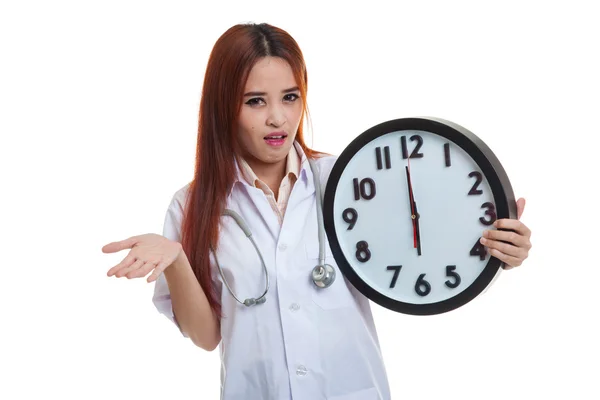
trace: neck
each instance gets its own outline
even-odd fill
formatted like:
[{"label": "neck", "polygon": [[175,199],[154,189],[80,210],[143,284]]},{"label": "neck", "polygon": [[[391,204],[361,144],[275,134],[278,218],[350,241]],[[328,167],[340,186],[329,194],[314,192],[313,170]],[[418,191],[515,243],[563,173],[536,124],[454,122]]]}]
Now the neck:
[{"label": "neck", "polygon": [[249,165],[260,180],[266,183],[273,192],[277,195],[278,190],[284,177],[287,163],[287,157],[284,159],[276,163],[263,163],[254,159],[247,160]]}]

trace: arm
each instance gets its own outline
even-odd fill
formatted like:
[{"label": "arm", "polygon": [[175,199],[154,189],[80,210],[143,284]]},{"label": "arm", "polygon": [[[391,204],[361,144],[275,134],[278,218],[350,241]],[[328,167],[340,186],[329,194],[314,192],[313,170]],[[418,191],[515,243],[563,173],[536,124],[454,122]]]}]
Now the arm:
[{"label": "arm", "polygon": [[208,351],[214,350],[218,345],[221,339],[220,332],[220,323],[212,311],[206,296],[199,283],[185,254],[182,249],[178,258],[168,267],[163,271],[168,285],[174,314],[183,332],[188,335],[195,345]]}]

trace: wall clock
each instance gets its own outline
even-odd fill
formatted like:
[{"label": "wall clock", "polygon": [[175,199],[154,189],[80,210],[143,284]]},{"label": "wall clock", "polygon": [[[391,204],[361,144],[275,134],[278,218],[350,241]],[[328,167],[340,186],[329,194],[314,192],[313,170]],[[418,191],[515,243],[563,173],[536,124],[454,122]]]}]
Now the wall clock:
[{"label": "wall clock", "polygon": [[507,174],[498,159],[487,145],[473,133],[450,121],[429,117],[393,119],[372,127],[360,135],[347,146],[335,162],[325,188],[323,208],[325,228],[333,256],[341,272],[364,295],[381,306],[402,313],[417,315],[431,315],[447,312],[462,306],[475,298],[491,285],[502,269],[503,263],[489,253],[479,241],[484,229],[495,229],[492,224],[497,219],[516,218],[516,202]]}]

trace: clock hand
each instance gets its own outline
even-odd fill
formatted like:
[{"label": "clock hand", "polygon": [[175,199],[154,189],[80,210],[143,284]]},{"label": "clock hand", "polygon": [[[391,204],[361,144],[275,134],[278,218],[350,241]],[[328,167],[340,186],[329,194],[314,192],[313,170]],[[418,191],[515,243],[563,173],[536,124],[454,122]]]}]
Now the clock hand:
[{"label": "clock hand", "polygon": [[422,254],[421,251],[421,244],[420,235],[419,220],[420,216],[418,212],[416,203],[413,198],[413,200],[415,216],[414,220],[416,225],[415,230],[416,228],[416,239],[418,255],[420,256]]},{"label": "clock hand", "polygon": [[411,209],[411,218],[413,226],[413,234],[414,248],[417,248],[417,227],[416,214],[413,194],[411,181],[410,177],[410,173],[409,166],[406,166],[407,181],[409,196],[409,201]]}]

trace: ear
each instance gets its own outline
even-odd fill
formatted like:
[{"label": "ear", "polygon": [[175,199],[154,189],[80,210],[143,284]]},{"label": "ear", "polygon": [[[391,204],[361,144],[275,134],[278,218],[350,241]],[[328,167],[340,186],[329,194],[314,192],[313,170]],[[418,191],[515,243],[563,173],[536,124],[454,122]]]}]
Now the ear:
[{"label": "ear", "polygon": [[519,198],[517,201],[517,219],[520,219],[523,213],[525,206],[526,202],[525,198]]}]

